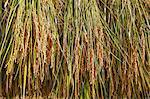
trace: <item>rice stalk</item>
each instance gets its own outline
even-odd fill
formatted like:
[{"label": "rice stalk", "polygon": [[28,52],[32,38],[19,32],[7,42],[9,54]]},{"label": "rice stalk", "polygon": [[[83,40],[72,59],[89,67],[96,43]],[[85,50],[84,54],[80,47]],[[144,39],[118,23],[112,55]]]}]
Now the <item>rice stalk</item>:
[{"label": "rice stalk", "polygon": [[15,97],[24,98],[50,98],[54,99],[61,98],[78,98],[85,99],[96,98],[100,99],[109,98],[145,98],[149,97],[150,85],[149,81],[150,59],[150,29],[149,22],[150,18],[149,13],[149,1],[135,0],[68,0],[70,1],[62,0],[5,0],[0,2],[0,65],[1,63],[0,72],[0,84],[1,88],[0,95],[9,98]]}]

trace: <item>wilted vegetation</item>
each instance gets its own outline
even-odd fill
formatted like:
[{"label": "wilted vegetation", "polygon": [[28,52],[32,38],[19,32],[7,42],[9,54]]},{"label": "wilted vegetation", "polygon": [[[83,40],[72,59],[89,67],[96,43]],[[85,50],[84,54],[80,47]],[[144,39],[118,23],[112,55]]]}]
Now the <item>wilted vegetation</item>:
[{"label": "wilted vegetation", "polygon": [[0,75],[0,88],[1,86],[0,93],[1,97],[6,97],[10,98],[19,96],[20,98],[31,97],[39,97],[56,99],[59,98],[65,98],[70,99],[74,98],[89,99],[106,99],[110,98],[117,99],[128,99],[132,98],[137,99],[150,97],[150,0],[0,0]]}]

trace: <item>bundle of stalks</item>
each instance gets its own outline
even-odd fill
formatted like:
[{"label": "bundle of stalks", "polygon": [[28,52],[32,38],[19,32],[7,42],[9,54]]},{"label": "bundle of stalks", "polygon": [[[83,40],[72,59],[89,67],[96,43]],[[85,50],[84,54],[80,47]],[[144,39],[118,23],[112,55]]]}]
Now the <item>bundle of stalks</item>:
[{"label": "bundle of stalks", "polygon": [[67,98],[96,99],[113,98],[117,99],[128,98],[146,98],[150,97],[150,22],[149,0],[141,1],[143,0],[4,0],[0,2],[0,82],[0,97],[15,98],[53,98],[51,99]]}]

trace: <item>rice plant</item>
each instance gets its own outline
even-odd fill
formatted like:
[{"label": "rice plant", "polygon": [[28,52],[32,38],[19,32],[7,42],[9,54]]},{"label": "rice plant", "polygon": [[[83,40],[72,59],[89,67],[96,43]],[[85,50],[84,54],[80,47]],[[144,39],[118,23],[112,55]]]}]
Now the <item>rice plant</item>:
[{"label": "rice plant", "polygon": [[130,98],[137,99],[146,99],[150,98],[150,0],[0,0],[0,98],[9,98],[7,99],[16,98],[28,99],[33,98],[63,99],[126,99]]}]

